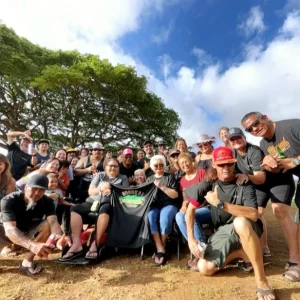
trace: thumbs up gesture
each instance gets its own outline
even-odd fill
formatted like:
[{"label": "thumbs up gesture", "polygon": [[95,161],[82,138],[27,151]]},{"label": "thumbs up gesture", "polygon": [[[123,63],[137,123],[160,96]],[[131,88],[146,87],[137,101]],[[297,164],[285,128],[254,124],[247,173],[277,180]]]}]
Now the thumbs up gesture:
[{"label": "thumbs up gesture", "polygon": [[211,203],[211,205],[216,207],[220,202],[218,194],[218,188],[220,187],[216,186],[215,185],[214,191],[210,191],[206,194],[205,198],[210,205]]}]

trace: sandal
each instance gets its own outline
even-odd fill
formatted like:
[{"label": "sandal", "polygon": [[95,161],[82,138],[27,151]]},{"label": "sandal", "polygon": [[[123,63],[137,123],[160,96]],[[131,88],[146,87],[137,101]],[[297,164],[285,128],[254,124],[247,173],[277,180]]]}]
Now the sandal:
[{"label": "sandal", "polygon": [[72,260],[79,257],[84,253],[83,249],[77,252],[71,252],[69,251],[65,254],[71,254],[71,255],[67,257],[63,257],[59,258],[59,260],[60,262]]},{"label": "sandal", "polygon": [[189,267],[190,271],[197,272],[199,272],[198,263],[199,259],[197,258],[192,259],[194,260],[188,261],[188,263],[190,267],[190,269]]},{"label": "sandal", "polygon": [[252,273],[253,271],[254,270],[252,265],[251,262],[239,261],[238,260],[237,267],[238,269],[244,272],[248,273]]},{"label": "sandal", "polygon": [[31,266],[26,267],[22,265],[19,266],[19,270],[23,272],[25,275],[32,276],[37,275],[42,272],[43,268],[40,266],[36,264],[31,264]]},{"label": "sandal", "polygon": [[154,262],[156,266],[160,266],[164,265],[167,261],[166,257],[166,253],[162,252],[157,252],[155,258],[158,258],[159,261],[162,257],[163,258],[161,262],[157,263],[156,261]]},{"label": "sandal", "polygon": [[[287,280],[292,282],[296,282],[300,281],[300,269],[297,267],[293,266],[291,267],[290,267],[288,271],[285,272],[282,276]],[[297,276],[291,273],[294,272],[298,275]]]},{"label": "sandal", "polygon": [[298,265],[298,263],[288,261],[286,264],[285,269],[287,271],[292,267],[294,267]]},{"label": "sandal", "polygon": [[[269,295],[274,295],[275,297],[274,291],[271,289],[263,289],[256,287],[256,294],[258,293],[263,297]],[[258,296],[257,297],[258,299]]]}]

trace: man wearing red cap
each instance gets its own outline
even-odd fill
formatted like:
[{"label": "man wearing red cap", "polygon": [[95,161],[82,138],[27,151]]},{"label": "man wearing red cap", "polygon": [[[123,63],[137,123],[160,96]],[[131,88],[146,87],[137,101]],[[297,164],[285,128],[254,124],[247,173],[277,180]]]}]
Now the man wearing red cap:
[{"label": "man wearing red cap", "polygon": [[130,148],[126,148],[122,153],[122,161],[119,165],[119,170],[120,174],[125,175],[127,176],[129,183],[132,183],[135,170],[137,170],[137,166],[133,163],[133,152]]},{"label": "man wearing red cap", "polygon": [[[261,222],[258,218],[257,203],[255,189],[252,184],[248,182],[238,185],[234,170],[236,160],[231,149],[227,147],[218,147],[213,151],[212,160],[212,165],[216,171],[216,178],[209,181],[203,181],[196,185],[189,187],[184,191],[189,198],[190,202],[186,214],[188,241],[189,247],[194,256],[199,257],[198,268],[201,274],[208,276],[215,274],[218,270],[231,261],[237,258],[243,259],[245,268],[252,265],[255,275],[256,287],[256,291],[258,299],[275,299],[274,293],[268,283],[264,272],[262,252],[259,239],[263,231],[263,227]],[[195,238],[193,234],[195,210],[202,205],[206,200],[211,206],[212,221],[216,229],[215,233],[210,237],[206,246],[200,244]]]}]

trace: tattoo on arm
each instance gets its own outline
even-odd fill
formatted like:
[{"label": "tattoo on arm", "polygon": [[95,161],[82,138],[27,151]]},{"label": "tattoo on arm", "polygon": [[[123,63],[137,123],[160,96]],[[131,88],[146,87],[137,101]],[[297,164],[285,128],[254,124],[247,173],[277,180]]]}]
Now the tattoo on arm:
[{"label": "tattoo on arm", "polygon": [[30,248],[31,243],[30,239],[25,236],[23,232],[18,229],[17,227],[10,225],[5,226],[4,224],[6,234],[7,236],[13,243],[21,246],[28,249]]},{"label": "tattoo on arm", "polygon": [[56,216],[52,216],[50,217],[49,217],[48,221],[50,228],[53,227],[54,224],[57,223],[57,217]]}]

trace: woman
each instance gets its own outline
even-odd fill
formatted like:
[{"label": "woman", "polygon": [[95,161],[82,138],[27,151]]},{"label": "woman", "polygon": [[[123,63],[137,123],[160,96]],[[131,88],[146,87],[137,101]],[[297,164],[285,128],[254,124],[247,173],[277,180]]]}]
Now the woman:
[{"label": "woman", "polygon": [[43,167],[28,174],[29,175],[24,176],[19,180],[16,183],[16,185],[17,189],[23,191],[29,178],[34,175],[36,174],[40,174],[47,175],[50,173],[53,173],[58,174],[58,172],[60,168],[60,161],[56,158],[52,159],[49,159],[45,164],[44,162]]},{"label": "woman", "polygon": [[188,151],[188,147],[186,142],[185,139],[184,139],[180,137],[181,138],[178,138],[175,144],[175,148],[181,152],[179,153],[189,153],[193,161],[194,161],[196,156],[194,152],[190,152]]},{"label": "woman", "polygon": [[133,181],[135,185],[137,185],[142,184],[146,182],[146,177],[145,173],[143,169],[137,169],[136,171],[135,169]]},{"label": "woman", "polygon": [[75,176],[81,176],[81,181],[78,190],[78,197],[83,203],[89,195],[88,192],[90,184],[94,176],[99,172],[103,172],[104,152],[104,148],[102,144],[98,142],[94,142],[92,146],[92,154],[86,157],[81,158],[78,162],[74,169]]},{"label": "woman", "polygon": [[212,164],[212,156],[213,148],[212,144],[215,142],[215,138],[205,134],[203,135],[201,135],[197,145],[199,148],[201,153],[200,153],[197,155],[195,160],[199,169],[203,169],[207,170]]},{"label": "woman", "polygon": [[224,144],[224,146],[231,148],[231,147],[229,139],[229,128],[227,127],[221,127],[219,130],[219,136],[223,142]]},{"label": "woman", "polygon": [[[183,202],[180,211],[176,215],[176,222],[183,236],[187,241],[187,234],[185,214],[189,204],[189,200],[183,192],[186,188],[192,185],[201,182],[205,178],[206,174],[205,169],[197,169],[194,165],[190,155],[186,153],[181,153],[178,158],[178,163],[183,173],[185,173],[184,177],[181,178],[180,183],[180,189],[183,194]],[[209,206],[202,206],[196,210],[195,216],[194,231],[194,235],[197,240],[205,243],[206,239],[203,232],[202,224],[208,224],[212,222],[211,217],[211,212]],[[191,261],[189,259],[188,266],[192,267]]]},{"label": "woman", "polygon": [[0,154],[0,201],[5,196],[15,191],[15,187],[16,183],[14,178],[12,177],[11,172],[11,165],[7,158],[2,154]]},{"label": "woman", "polygon": [[[147,182],[154,182],[157,188],[157,192],[148,213],[148,219],[151,233],[156,247],[155,263],[158,266],[166,264],[166,252],[165,248],[168,235],[171,233],[173,221],[180,205],[178,199],[177,182],[174,177],[174,176],[163,172],[166,166],[165,156],[160,155],[154,155],[150,161],[150,168],[153,170],[154,174],[147,178]],[[157,226],[159,222],[160,228]]]},{"label": "woman", "polygon": [[106,232],[109,222],[112,209],[110,204],[111,184],[119,185],[127,188],[129,184],[127,177],[124,175],[119,174],[119,165],[116,159],[112,158],[105,161],[105,171],[97,174],[93,179],[89,188],[88,192],[90,196],[86,200],[86,202],[75,205],[71,209],[71,219],[72,245],[67,253],[61,259],[61,261],[66,261],[71,260],[81,255],[83,250],[80,239],[83,224],[89,224],[94,222],[89,218],[88,214],[92,211],[97,211],[99,215],[97,222],[96,239],[91,245],[89,250],[86,254],[86,259],[97,259],[98,251],[96,241],[100,241],[102,235]]},{"label": "woman", "polygon": [[87,157],[89,154],[89,149],[85,148],[82,148],[80,151],[80,158],[85,157]]}]

